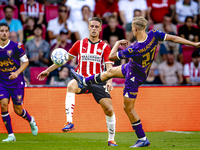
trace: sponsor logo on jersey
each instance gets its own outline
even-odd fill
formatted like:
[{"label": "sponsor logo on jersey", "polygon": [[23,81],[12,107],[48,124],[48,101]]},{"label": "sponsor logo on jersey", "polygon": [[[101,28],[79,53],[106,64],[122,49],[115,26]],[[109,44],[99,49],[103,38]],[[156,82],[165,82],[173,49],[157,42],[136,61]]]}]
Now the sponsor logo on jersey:
[{"label": "sponsor logo on jersey", "polygon": [[82,54],[81,58],[83,62],[84,61],[89,61],[94,62],[101,63],[101,56],[100,55],[90,54]]},{"label": "sponsor logo on jersey", "polygon": [[103,51],[101,49],[97,49],[97,52],[101,53]]},{"label": "sponsor logo on jersey", "polygon": [[12,56],[13,52],[13,50],[7,50],[7,54],[10,58]]}]

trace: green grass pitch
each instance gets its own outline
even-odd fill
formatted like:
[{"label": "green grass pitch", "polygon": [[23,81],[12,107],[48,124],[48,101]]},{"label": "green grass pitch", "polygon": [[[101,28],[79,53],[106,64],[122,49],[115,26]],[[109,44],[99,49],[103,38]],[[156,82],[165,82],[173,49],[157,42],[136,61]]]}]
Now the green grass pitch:
[{"label": "green grass pitch", "polygon": [[[53,149],[58,150],[97,150],[112,149],[121,150],[130,149],[129,146],[133,145],[137,139],[134,132],[116,132],[115,140],[119,146],[117,147],[107,147],[107,133],[40,133],[36,136],[34,136],[30,133],[19,134],[15,134],[17,141],[8,143],[0,143],[0,150],[49,150]],[[200,149],[200,132],[179,133],[163,132],[145,132],[151,144],[149,147],[141,148],[136,148],[138,149],[147,150],[145,149],[152,150],[196,150]],[[0,140],[7,138],[7,134],[0,134]]]}]

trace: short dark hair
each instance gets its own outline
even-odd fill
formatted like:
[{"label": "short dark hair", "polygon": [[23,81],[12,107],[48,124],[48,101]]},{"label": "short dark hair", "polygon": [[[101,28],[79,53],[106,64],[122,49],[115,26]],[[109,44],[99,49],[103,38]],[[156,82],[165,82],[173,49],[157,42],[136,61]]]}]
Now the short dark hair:
[{"label": "short dark hair", "polygon": [[6,9],[9,8],[13,10],[14,10],[13,6],[9,5],[6,5],[3,9],[5,14]]},{"label": "short dark hair", "polygon": [[85,6],[86,7],[90,10],[88,11],[91,11],[89,6],[88,5],[84,5],[81,10],[82,12]]},{"label": "short dark hair", "polygon": [[186,23],[188,19],[192,19],[193,23],[194,22],[194,18],[191,16],[187,16],[185,20]]},{"label": "short dark hair", "polygon": [[58,12],[61,7],[65,7],[67,11],[67,6],[63,4],[60,4],[58,7]]},{"label": "short dark hair", "polygon": [[112,15],[111,14],[108,18],[110,21],[110,19],[114,19],[117,20],[116,16]]},{"label": "short dark hair", "polygon": [[3,25],[4,26],[8,27],[8,30],[10,30],[10,28],[7,23],[0,23],[0,29]]},{"label": "short dark hair", "polygon": [[97,21],[102,25],[103,22],[102,21],[99,17],[92,17],[89,22],[93,21]]},{"label": "short dark hair", "polygon": [[139,9],[135,9],[134,12],[139,11],[140,13],[143,12]]},{"label": "short dark hair", "polygon": [[39,28],[43,31],[42,25],[40,24],[35,24],[34,26],[34,30],[33,31],[37,28]]},{"label": "short dark hair", "polygon": [[168,13],[167,13],[163,16],[166,17],[170,17],[172,16]]},{"label": "short dark hair", "polygon": [[200,51],[196,50],[192,53],[192,58],[200,57]]}]

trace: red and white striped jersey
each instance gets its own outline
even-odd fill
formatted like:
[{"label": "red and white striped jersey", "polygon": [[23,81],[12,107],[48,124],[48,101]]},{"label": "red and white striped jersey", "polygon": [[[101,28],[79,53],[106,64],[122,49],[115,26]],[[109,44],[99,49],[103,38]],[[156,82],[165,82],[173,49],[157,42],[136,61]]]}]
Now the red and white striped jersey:
[{"label": "red and white striped jersey", "polygon": [[191,62],[189,63],[184,65],[184,77],[187,78],[185,77],[190,77],[191,82],[200,82],[200,62],[197,69],[196,67],[195,67],[193,62]]},{"label": "red and white striped jersey", "polygon": [[101,40],[98,41],[100,42],[92,43],[88,38],[84,38],[84,39],[77,41],[69,51],[69,55],[73,56],[74,57],[78,56],[78,65],[76,69],[77,72],[85,77],[91,76],[92,75],[97,74],[104,71],[104,64],[106,63],[110,63],[114,64],[113,62],[108,59],[109,55],[111,51],[110,47],[104,42]]},{"label": "red and white striped jersey", "polygon": [[44,15],[44,6],[41,4],[37,2],[34,2],[34,5],[30,6],[32,5],[29,5],[28,1],[27,3],[24,3],[20,5],[20,15],[24,14],[29,17],[29,16],[35,18],[39,18],[39,15]]}]

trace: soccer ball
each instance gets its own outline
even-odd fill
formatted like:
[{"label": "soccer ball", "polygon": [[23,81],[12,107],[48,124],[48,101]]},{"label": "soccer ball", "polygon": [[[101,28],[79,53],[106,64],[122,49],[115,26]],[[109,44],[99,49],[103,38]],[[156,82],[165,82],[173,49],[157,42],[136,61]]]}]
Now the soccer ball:
[{"label": "soccer ball", "polygon": [[54,50],[51,55],[51,59],[53,63],[60,66],[65,64],[68,60],[68,54],[66,50],[61,48],[58,48]]}]

